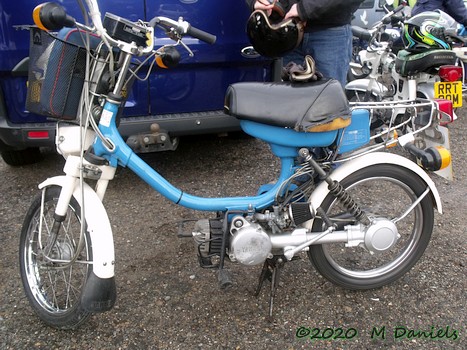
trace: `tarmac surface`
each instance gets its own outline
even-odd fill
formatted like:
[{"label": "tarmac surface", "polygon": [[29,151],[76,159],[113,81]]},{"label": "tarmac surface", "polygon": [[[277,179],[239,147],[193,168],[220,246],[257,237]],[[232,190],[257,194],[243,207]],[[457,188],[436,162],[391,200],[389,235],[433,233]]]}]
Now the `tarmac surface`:
[{"label": "tarmac surface", "polygon": [[[127,169],[118,169],[116,178],[110,185],[104,202],[114,231],[116,255],[117,303],[111,311],[95,315],[78,329],[69,331],[56,330],[43,324],[30,307],[22,289],[18,264],[19,236],[24,216],[37,190],[37,185],[47,177],[60,174],[64,163],[61,157],[49,151],[39,164],[14,168],[0,160],[0,349],[326,349],[467,349],[466,309],[467,173],[467,114],[465,109],[459,111],[459,119],[450,126],[454,173],[455,179],[451,182],[432,174],[442,199],[443,214],[436,213],[433,237],[424,255],[415,267],[398,281],[379,289],[366,291],[349,291],[333,285],[318,274],[304,255],[302,259],[286,264],[275,300],[274,322],[267,322],[269,296],[267,283],[257,298],[254,294],[261,267],[248,268],[240,265],[228,264],[234,278],[234,286],[226,291],[218,289],[215,271],[199,268],[192,240],[176,238],[177,222],[185,219],[209,217],[209,213],[201,213],[176,206],[156,193]],[[255,193],[258,184],[272,181],[277,173],[278,164],[265,145],[254,139],[244,137],[200,138],[193,140],[183,140],[177,151],[146,155],[145,159],[175,185],[190,193],[203,196],[245,195]]]}]

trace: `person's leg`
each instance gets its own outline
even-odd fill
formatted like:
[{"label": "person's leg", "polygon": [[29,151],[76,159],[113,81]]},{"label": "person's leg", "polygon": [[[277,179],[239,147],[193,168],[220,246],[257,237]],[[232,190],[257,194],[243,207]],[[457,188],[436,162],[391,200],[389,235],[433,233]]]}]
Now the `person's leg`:
[{"label": "person's leg", "polygon": [[350,24],[345,26],[336,27],[318,31],[314,31],[310,33],[305,33],[304,38],[300,46],[292,52],[284,57],[284,67],[288,62],[293,61],[298,64],[303,64],[305,54],[311,55],[315,61],[317,70],[322,73],[324,77],[338,79],[344,87],[347,79],[347,74],[351,57],[352,47],[352,37]]},{"label": "person's leg", "polygon": [[293,62],[300,65],[303,65],[304,61],[304,57],[308,54],[312,55],[308,52],[307,52],[309,37],[308,33],[304,33],[303,39],[297,48],[287,54],[283,57],[283,66],[285,67],[288,63]]}]

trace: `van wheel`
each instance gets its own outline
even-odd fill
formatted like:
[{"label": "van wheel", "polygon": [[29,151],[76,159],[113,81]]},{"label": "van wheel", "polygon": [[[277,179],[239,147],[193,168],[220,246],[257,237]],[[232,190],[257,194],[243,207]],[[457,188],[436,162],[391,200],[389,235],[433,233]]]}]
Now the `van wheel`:
[{"label": "van wheel", "polygon": [[5,163],[11,166],[18,166],[32,164],[38,162],[42,159],[42,155],[39,148],[28,148],[26,149],[20,150],[2,149],[0,152],[1,156]]}]

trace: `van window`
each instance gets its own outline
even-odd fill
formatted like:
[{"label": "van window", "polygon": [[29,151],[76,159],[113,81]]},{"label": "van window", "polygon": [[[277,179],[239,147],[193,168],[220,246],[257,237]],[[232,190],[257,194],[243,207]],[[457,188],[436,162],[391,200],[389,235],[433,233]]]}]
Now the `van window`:
[{"label": "van window", "polygon": [[379,0],[379,7],[381,7],[381,8],[385,6],[387,1],[388,0]]},{"label": "van window", "polygon": [[373,8],[373,3],[374,5],[375,0],[366,0],[358,7],[361,9],[366,9]]}]

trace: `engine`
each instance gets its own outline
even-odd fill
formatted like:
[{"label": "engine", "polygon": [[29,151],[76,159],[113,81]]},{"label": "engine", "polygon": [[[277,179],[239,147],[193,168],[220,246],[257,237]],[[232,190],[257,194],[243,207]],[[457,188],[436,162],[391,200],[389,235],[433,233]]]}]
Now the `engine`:
[{"label": "engine", "polygon": [[[272,245],[268,235],[258,223],[250,222],[241,216],[237,216],[232,221],[230,229],[229,239],[226,246],[230,260],[236,262],[251,266],[263,263],[268,257],[272,257],[271,251]],[[222,249],[222,240],[223,234],[222,225],[223,221],[216,219],[204,219],[196,222],[193,234],[200,264],[203,267],[216,267],[213,263],[213,258],[220,256]]]},{"label": "engine", "polygon": [[243,217],[237,216],[232,221],[230,232],[231,236],[230,241],[229,257],[231,261],[236,261],[245,265],[251,266],[263,263],[267,258],[271,258],[272,243],[268,235],[258,223],[250,222]]},{"label": "engine", "polygon": [[[244,265],[251,266],[257,265],[262,263],[267,259],[273,257],[273,245],[271,239],[271,235],[279,235],[285,232],[290,232],[290,228],[299,226],[313,217],[309,204],[305,202],[293,203],[280,211],[278,207],[274,207],[272,212],[267,210],[263,213],[256,213],[246,216],[238,215],[232,218],[224,247],[228,256],[231,261],[240,263]],[[215,267],[212,258],[220,256],[222,252],[224,232],[226,228],[224,226],[225,220],[220,219],[203,219],[196,222],[192,235],[194,239],[200,263],[202,267]]]}]

